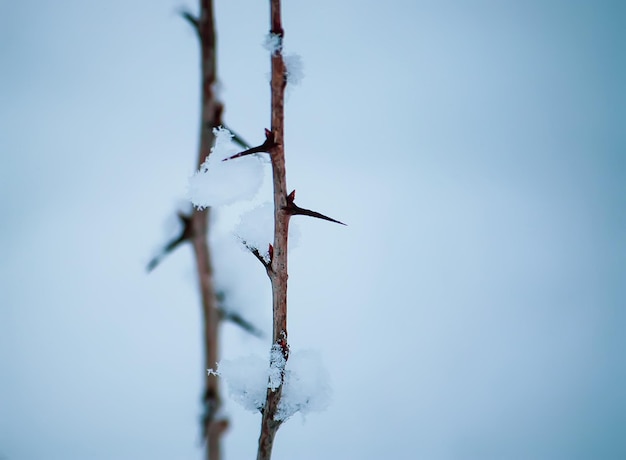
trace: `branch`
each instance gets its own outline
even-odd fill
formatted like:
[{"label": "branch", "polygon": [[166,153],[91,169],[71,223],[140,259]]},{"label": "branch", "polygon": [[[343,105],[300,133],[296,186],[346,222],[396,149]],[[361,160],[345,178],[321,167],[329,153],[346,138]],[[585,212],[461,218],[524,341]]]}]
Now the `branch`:
[{"label": "branch", "polygon": [[[286,83],[285,63],[281,52],[271,54],[271,131],[266,131],[266,140],[271,134],[273,145],[269,150],[272,167],[274,206],[274,240],[270,276],[273,298],[273,345],[279,345],[286,363],[288,356],[287,312],[288,246],[288,231],[290,215],[287,211],[287,197],[284,140],[284,94]],[[268,388],[262,416],[261,429],[258,443],[257,460],[270,460],[274,440],[282,421],[275,419],[278,407],[282,394],[284,374],[281,373],[281,382],[276,388]],[[270,0],[271,33],[284,37],[282,25],[280,0]]]},{"label": "branch", "polygon": [[269,260],[263,255],[260,252],[257,248],[250,244],[246,241],[240,238],[241,243],[259,260],[269,274],[269,272],[271,269],[271,263],[273,255],[273,248],[270,243],[268,251],[269,256]]},{"label": "branch", "polygon": [[[214,89],[216,78],[216,44],[213,5],[213,0],[199,0],[200,10],[197,18],[187,18],[192,24],[196,21],[200,44],[201,64],[200,139],[197,160],[198,169],[209,155],[214,141],[212,129],[206,129],[206,126],[218,126],[221,122],[223,106],[217,99]],[[202,302],[204,334],[203,340],[205,360],[203,369],[214,368],[219,359],[218,347],[219,343],[219,322],[218,302],[214,284],[210,249],[208,244],[209,208],[202,210],[195,209],[192,216],[193,232],[192,241],[195,255]],[[206,442],[206,460],[219,460],[221,456],[221,437],[228,423],[218,415],[221,404],[219,381],[215,375],[207,373],[205,379],[204,403],[206,416],[203,421],[202,431]]]}]

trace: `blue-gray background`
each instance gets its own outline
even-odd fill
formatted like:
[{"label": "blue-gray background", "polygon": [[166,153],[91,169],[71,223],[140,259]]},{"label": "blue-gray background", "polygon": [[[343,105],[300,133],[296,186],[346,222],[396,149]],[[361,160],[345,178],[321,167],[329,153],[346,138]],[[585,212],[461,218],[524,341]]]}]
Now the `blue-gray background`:
[{"label": "blue-gray background", "polygon": [[[348,222],[348,227],[301,219],[301,244],[292,254],[290,276],[290,339],[293,349],[319,349],[333,378],[334,402],[326,412],[293,419],[279,431],[275,459],[626,459],[625,281],[625,7],[621,1],[346,1],[285,2],[286,48],[303,56],[306,78],[288,95],[287,118],[288,184],[298,190],[298,202]],[[173,212],[195,163],[198,126],[198,48],[193,31],[177,16],[180,1],[4,1],[0,1],[0,249],[0,458],[11,460],[62,459],[199,459],[199,401],[203,376],[198,303],[191,251],[184,247],[148,277],[144,263],[164,237],[163,222]],[[255,143],[269,124],[268,56],[260,45],[269,24],[267,1],[216,1],[220,70],[226,122]],[[238,307],[265,328],[269,325],[269,291],[259,264],[247,254],[219,249],[225,282],[238,286]],[[233,425],[225,441],[226,459],[254,458],[259,416],[227,403]],[[222,344],[225,357],[267,352],[267,345],[226,325]]]}]

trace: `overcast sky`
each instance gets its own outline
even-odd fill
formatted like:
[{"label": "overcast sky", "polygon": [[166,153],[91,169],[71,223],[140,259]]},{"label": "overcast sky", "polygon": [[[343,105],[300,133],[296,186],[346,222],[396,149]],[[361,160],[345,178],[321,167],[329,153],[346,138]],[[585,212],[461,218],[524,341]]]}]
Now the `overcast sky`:
[{"label": "overcast sky", "polygon": [[[289,328],[292,350],[318,350],[332,378],[333,402],[327,411],[294,418],[279,430],[274,459],[577,460],[626,458],[626,313],[625,6],[621,1],[417,1],[321,0],[284,2],[285,51],[301,54],[306,77],[289,92],[286,113],[287,186],[298,190],[298,204],[343,220],[349,227],[301,218],[300,237],[290,259]],[[185,4],[176,0],[86,1],[0,0],[0,387],[0,458],[4,460],[200,460],[199,419],[203,375],[199,303],[190,247],[181,248],[148,276],[144,265],[167,236],[167,224],[182,199],[196,160],[198,134],[199,54],[195,34],[177,13]],[[269,125],[269,57],[261,45],[269,24],[267,1],[216,0],[219,74],[227,124],[255,144]],[[228,234],[240,208],[217,211],[214,238],[218,279],[236,308],[269,333],[271,322],[269,282],[255,258],[236,248]],[[225,460],[254,458],[261,417],[226,401],[232,424],[225,441]],[[268,344],[226,325],[222,343],[224,358],[268,353]]]}]

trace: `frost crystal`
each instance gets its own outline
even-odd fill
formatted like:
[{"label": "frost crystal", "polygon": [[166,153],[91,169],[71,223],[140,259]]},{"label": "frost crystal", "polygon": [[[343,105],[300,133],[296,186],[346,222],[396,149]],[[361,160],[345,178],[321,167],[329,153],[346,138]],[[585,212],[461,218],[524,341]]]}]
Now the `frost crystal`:
[{"label": "frost crystal", "polygon": [[275,343],[272,347],[270,357],[269,378],[268,383],[266,387],[274,391],[281,385],[282,381],[282,377],[285,369],[286,361],[281,346]]},{"label": "frost crystal", "polygon": [[281,51],[282,47],[282,38],[279,34],[269,33],[265,38],[263,43],[263,47],[271,53],[272,55]]},{"label": "frost crystal", "polygon": [[285,63],[287,80],[288,84],[297,85],[303,80],[304,76],[303,68],[303,64],[301,56],[294,54],[290,54],[283,57]]},{"label": "frost crystal", "polygon": [[232,134],[226,129],[218,128],[213,130],[215,137],[215,144],[210,154],[198,170],[189,180],[188,194],[192,203],[200,209],[211,206],[217,206],[231,204],[237,201],[246,200],[253,198],[261,186],[263,178],[263,163],[255,156],[248,156],[227,161],[221,161],[238,152],[231,147]]}]

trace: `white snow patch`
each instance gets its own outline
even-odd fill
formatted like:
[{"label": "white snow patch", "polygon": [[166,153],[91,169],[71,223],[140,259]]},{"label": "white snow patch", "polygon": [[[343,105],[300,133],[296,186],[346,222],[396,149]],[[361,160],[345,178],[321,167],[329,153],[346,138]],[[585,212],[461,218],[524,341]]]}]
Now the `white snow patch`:
[{"label": "white snow patch", "polygon": [[267,202],[243,214],[240,219],[234,230],[235,236],[240,239],[245,246],[257,249],[262,256],[269,262],[269,251],[268,253],[269,244],[273,242],[274,222],[273,207],[272,203]]},{"label": "white snow patch", "polygon": [[232,134],[226,128],[217,128],[213,130],[215,137],[215,143],[210,154],[198,170],[189,180],[188,195],[192,203],[200,209],[211,206],[218,206],[231,204],[241,200],[248,200],[253,198],[262,185],[263,177],[263,164],[256,156],[251,155],[226,161],[221,161],[237,153],[231,143]]},{"label": "white snow patch", "polygon": [[290,355],[285,371],[284,384],[282,395],[275,418],[277,420],[285,420],[298,412],[304,416],[311,412],[317,412],[325,410],[330,404],[332,393],[329,376],[318,353],[311,350],[303,350]]},{"label": "white snow patch", "polygon": [[230,396],[247,410],[252,411],[257,411],[264,407],[266,396],[268,377],[267,361],[256,354],[232,360],[223,360],[218,363],[217,371],[209,370],[209,373],[213,373],[225,379],[228,385]]},{"label": "white snow patch", "polygon": [[230,396],[247,410],[258,411],[264,407],[267,389],[275,390],[280,386],[281,376],[284,372],[283,389],[275,419],[284,421],[299,411],[304,416],[311,412],[321,411],[327,408],[331,400],[332,392],[329,380],[329,376],[318,353],[308,350],[291,353],[286,363],[279,345],[275,344],[272,348],[269,368],[266,360],[256,355],[230,360],[221,360],[216,371],[208,371],[220,376],[227,382]]}]

